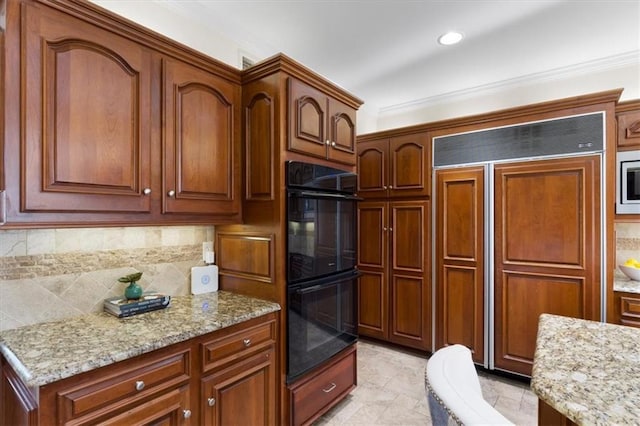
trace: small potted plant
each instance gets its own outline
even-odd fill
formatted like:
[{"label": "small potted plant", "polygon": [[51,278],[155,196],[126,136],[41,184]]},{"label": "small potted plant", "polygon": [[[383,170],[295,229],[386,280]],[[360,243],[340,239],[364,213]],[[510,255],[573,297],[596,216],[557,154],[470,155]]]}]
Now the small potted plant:
[{"label": "small potted plant", "polygon": [[135,299],[139,299],[142,295],[143,291],[141,286],[137,282],[141,277],[143,273],[141,272],[131,274],[127,275],[118,279],[119,282],[126,283],[130,283],[125,289],[124,296],[129,300]]}]

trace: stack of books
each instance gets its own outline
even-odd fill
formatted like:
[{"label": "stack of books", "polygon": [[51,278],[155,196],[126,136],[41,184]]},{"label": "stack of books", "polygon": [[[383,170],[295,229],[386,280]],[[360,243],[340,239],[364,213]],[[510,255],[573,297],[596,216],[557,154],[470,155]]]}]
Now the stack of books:
[{"label": "stack of books", "polygon": [[166,308],[170,305],[171,296],[155,292],[146,292],[138,299],[127,299],[124,297],[116,297],[105,299],[104,304],[104,310],[109,313],[119,318],[127,317],[143,313]]}]

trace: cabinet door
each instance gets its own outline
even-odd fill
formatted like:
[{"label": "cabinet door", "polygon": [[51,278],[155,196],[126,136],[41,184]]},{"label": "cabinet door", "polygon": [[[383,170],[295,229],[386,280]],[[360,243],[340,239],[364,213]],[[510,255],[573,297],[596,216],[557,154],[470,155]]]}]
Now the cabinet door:
[{"label": "cabinet door", "polygon": [[240,156],[239,130],[236,126],[239,116],[240,87],[196,67],[179,61],[163,59],[164,101],[164,119],[165,125],[163,137],[164,168],[163,189],[163,213],[192,213],[230,215],[238,214],[240,210],[239,184]]},{"label": "cabinet door", "polygon": [[329,98],[330,125],[329,134],[330,147],[328,153],[328,159],[354,166],[356,163],[355,155],[356,151],[356,111],[352,108],[334,99]]},{"label": "cabinet door", "polygon": [[389,139],[382,139],[358,143],[357,163],[358,183],[357,192],[360,197],[365,198],[381,198],[387,196],[388,164],[388,159]]},{"label": "cabinet door", "polygon": [[191,424],[190,419],[192,414],[189,403],[189,386],[184,386],[180,388],[171,390],[132,408],[116,416],[110,417],[99,424],[103,425],[144,425],[181,426]]},{"label": "cabinet door", "polygon": [[[289,142],[288,146],[289,150],[324,159],[327,157],[327,150],[330,144],[327,133],[328,111],[328,98],[321,92],[295,79],[289,78]],[[345,123],[338,123],[339,127],[343,127]]]},{"label": "cabinet door", "polygon": [[468,347],[472,352],[473,361],[484,364],[484,178],[484,167],[472,167],[463,169],[447,170],[437,170],[436,175],[437,206],[436,219],[436,340],[436,350],[447,345],[462,344]]},{"label": "cabinet door", "polygon": [[150,150],[151,102],[151,54],[145,48],[115,34],[95,27],[83,21],[45,7],[28,5],[24,7],[22,34],[24,42],[21,60],[24,96],[23,157],[21,167],[23,171],[21,210],[44,212],[149,212],[151,204],[149,195],[151,162]]},{"label": "cabinet door", "polygon": [[16,373],[6,361],[4,356],[0,355],[0,424],[5,425],[14,425],[35,426],[37,423],[37,403],[31,392],[28,388],[17,375]]},{"label": "cabinet door", "polygon": [[617,146],[621,148],[633,148],[638,149],[640,146],[640,111],[628,111],[617,115],[618,131]]},{"label": "cabinet door", "polygon": [[391,248],[390,283],[390,341],[421,349],[429,349],[431,345],[431,292],[429,267],[430,251],[430,219],[429,209],[430,203],[425,201],[390,202],[390,210],[389,229]]},{"label": "cabinet door", "polygon": [[387,270],[388,256],[387,203],[381,202],[359,202],[358,207],[358,268],[362,274],[358,281],[358,330],[361,335],[387,340],[388,336],[388,277]]},{"label": "cabinet door", "polygon": [[495,366],[527,375],[531,375],[539,315],[545,313],[594,320],[600,320],[601,257],[600,172],[600,158],[596,156],[499,165],[495,166]]},{"label": "cabinet door", "polygon": [[274,352],[273,349],[260,353],[210,375],[203,379],[201,385],[201,395],[202,417],[204,425],[236,425],[240,426],[251,425],[275,425],[276,401],[275,395],[276,381]]},{"label": "cabinet door", "polygon": [[414,134],[395,137],[390,140],[389,157],[389,176],[386,183],[388,187],[390,197],[425,196],[430,195],[431,189],[431,184],[430,173],[431,168],[430,161],[430,139],[427,133]]}]

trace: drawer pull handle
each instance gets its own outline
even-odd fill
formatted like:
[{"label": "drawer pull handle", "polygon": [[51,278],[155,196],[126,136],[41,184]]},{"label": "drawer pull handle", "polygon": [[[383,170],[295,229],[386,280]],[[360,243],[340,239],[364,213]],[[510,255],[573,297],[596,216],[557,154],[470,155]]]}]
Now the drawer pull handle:
[{"label": "drawer pull handle", "polygon": [[183,410],[183,417],[186,419],[190,418],[192,413],[191,414],[191,410]]},{"label": "drawer pull handle", "polygon": [[243,340],[243,342],[244,346],[246,347],[250,346],[251,342],[251,339],[247,339],[249,338]]},{"label": "drawer pull handle", "polygon": [[210,397],[210,398],[207,399],[207,402],[210,407],[214,406],[216,401],[215,398]]},{"label": "drawer pull handle", "polygon": [[329,393],[333,391],[336,387],[336,384],[332,382],[330,386],[328,388],[324,389],[323,390],[324,393]]},{"label": "drawer pull handle", "polygon": [[140,391],[144,389],[145,385],[144,381],[136,381],[135,386],[136,390]]}]

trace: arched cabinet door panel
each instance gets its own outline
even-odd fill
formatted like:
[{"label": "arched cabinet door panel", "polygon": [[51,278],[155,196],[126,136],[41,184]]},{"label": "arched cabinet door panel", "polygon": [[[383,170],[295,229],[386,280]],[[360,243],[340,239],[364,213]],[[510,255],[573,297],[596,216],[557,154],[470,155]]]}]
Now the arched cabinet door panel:
[{"label": "arched cabinet door panel", "polygon": [[294,78],[288,78],[289,108],[289,130],[287,147],[289,151],[300,153],[313,157],[329,160],[350,165],[355,165],[356,141],[356,113],[355,109]]},{"label": "arched cabinet door panel", "polygon": [[24,47],[21,64],[25,120],[23,124],[22,168],[24,175],[22,182],[21,212],[149,212],[151,205],[150,147],[151,53],[142,46],[80,20],[45,7],[26,5],[24,9],[22,32]]},{"label": "arched cabinet door panel", "polygon": [[191,65],[173,60],[163,59],[164,132],[163,137],[164,173],[162,193],[163,213],[237,214],[240,210],[239,186],[240,154],[238,150],[240,143],[236,139],[240,133],[235,118],[239,116],[239,106],[240,92],[237,86]]}]

